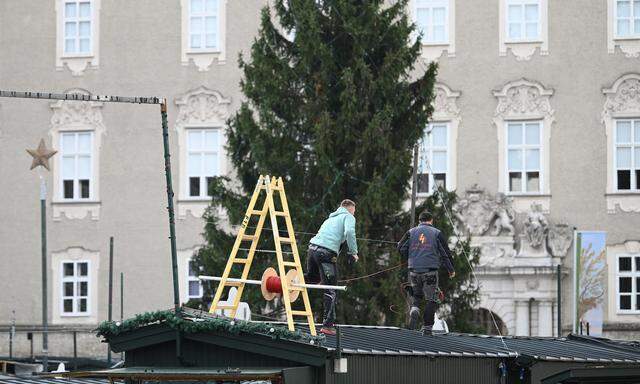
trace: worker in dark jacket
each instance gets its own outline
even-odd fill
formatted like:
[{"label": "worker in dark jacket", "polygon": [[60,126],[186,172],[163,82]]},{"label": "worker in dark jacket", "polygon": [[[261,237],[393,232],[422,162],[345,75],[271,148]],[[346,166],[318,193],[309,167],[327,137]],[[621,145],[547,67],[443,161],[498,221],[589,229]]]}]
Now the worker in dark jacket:
[{"label": "worker in dark jacket", "polygon": [[427,301],[426,307],[423,318],[423,326],[421,330],[424,335],[431,335],[434,322],[434,317],[439,300],[438,295],[438,270],[443,263],[452,279],[455,275],[451,254],[446,239],[441,231],[432,226],[433,216],[429,211],[423,211],[419,217],[419,225],[407,231],[398,244],[398,250],[403,257],[408,259],[409,278],[412,289],[410,315],[411,320],[410,327],[414,330],[420,318],[420,306],[422,299]]}]

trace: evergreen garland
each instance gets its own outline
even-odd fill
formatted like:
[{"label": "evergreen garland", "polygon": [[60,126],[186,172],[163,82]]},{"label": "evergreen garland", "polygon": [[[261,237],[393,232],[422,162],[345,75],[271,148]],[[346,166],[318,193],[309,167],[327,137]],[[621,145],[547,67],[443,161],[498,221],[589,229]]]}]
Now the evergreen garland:
[{"label": "evergreen garland", "polygon": [[270,324],[221,318],[195,318],[187,319],[170,310],[164,310],[139,314],[122,322],[106,321],[101,322],[96,330],[98,337],[109,339],[124,333],[150,325],[163,323],[176,330],[186,333],[196,333],[219,332],[233,334],[261,334],[277,339],[283,339],[319,345],[324,340],[324,336],[314,336],[297,330],[292,332],[287,328]]}]

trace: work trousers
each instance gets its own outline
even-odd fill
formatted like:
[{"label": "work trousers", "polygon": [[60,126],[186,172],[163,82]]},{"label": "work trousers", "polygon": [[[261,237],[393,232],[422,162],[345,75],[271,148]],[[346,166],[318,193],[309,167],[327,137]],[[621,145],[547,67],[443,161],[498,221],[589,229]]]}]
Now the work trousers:
[{"label": "work trousers", "polygon": [[410,271],[409,276],[410,282],[412,289],[411,303],[412,311],[419,309],[423,300],[427,301],[423,317],[423,321],[424,329],[431,330],[434,323],[434,316],[439,302],[438,281],[438,273],[437,269],[432,271],[424,272],[416,272]]},{"label": "work trousers", "polygon": [[[308,250],[307,257],[307,272],[305,275],[305,282],[313,284],[320,283],[324,285],[337,285],[337,267],[336,265],[337,257],[336,253],[328,249],[311,245]],[[335,290],[324,290],[324,299],[323,326],[334,327],[336,315],[335,308],[337,301],[337,294]]]}]

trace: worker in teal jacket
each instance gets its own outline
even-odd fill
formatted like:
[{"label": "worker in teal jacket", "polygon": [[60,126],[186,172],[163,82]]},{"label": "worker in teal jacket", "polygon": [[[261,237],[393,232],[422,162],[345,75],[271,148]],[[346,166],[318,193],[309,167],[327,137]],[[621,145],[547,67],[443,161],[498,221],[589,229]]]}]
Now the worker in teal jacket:
[{"label": "worker in teal jacket", "polygon": [[[305,283],[321,283],[327,285],[337,285],[337,257],[342,243],[346,241],[350,258],[357,262],[358,260],[355,227],[355,203],[351,200],[346,199],[341,202],[340,207],[325,220],[317,234],[310,241],[307,257],[307,272],[305,276]],[[327,290],[324,294],[323,326],[319,332],[329,335],[335,335],[335,308],[337,295],[335,290]]]}]

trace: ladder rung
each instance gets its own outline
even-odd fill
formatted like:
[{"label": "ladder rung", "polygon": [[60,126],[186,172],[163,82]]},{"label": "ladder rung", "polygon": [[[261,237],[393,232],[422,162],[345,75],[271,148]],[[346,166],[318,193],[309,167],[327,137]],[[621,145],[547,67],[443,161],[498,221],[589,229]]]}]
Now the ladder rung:
[{"label": "ladder rung", "polygon": [[242,241],[253,241],[257,238],[256,237],[255,235],[249,235],[246,234],[242,235]]},{"label": "ladder rung", "polygon": [[291,313],[294,316],[308,316],[311,314],[308,311],[292,310]]},{"label": "ladder rung", "polygon": [[298,263],[290,261],[283,261],[283,263],[282,263],[284,266],[297,267],[299,266]]},{"label": "ladder rung", "polygon": [[280,216],[285,217],[289,216],[287,212],[281,211],[276,211],[274,212],[276,216]]},{"label": "ladder rung", "polygon": [[218,305],[214,308],[217,309],[234,309],[236,308],[232,305]]},{"label": "ladder rung", "polygon": [[233,260],[233,263],[244,264],[246,264],[249,260],[245,258],[237,258]]},{"label": "ladder rung", "polygon": [[251,215],[262,215],[263,213],[263,211],[261,210],[252,210],[248,212]]},{"label": "ladder rung", "polygon": [[289,289],[291,291],[302,291],[306,288],[302,287],[294,286],[290,286]]},{"label": "ladder rung", "polygon": [[236,281],[226,281],[225,284],[225,286],[232,286],[239,287],[243,285],[244,283]]},{"label": "ladder rung", "polygon": [[279,241],[283,243],[287,243],[291,244],[293,242],[291,238],[284,238],[281,237],[280,236]]}]

